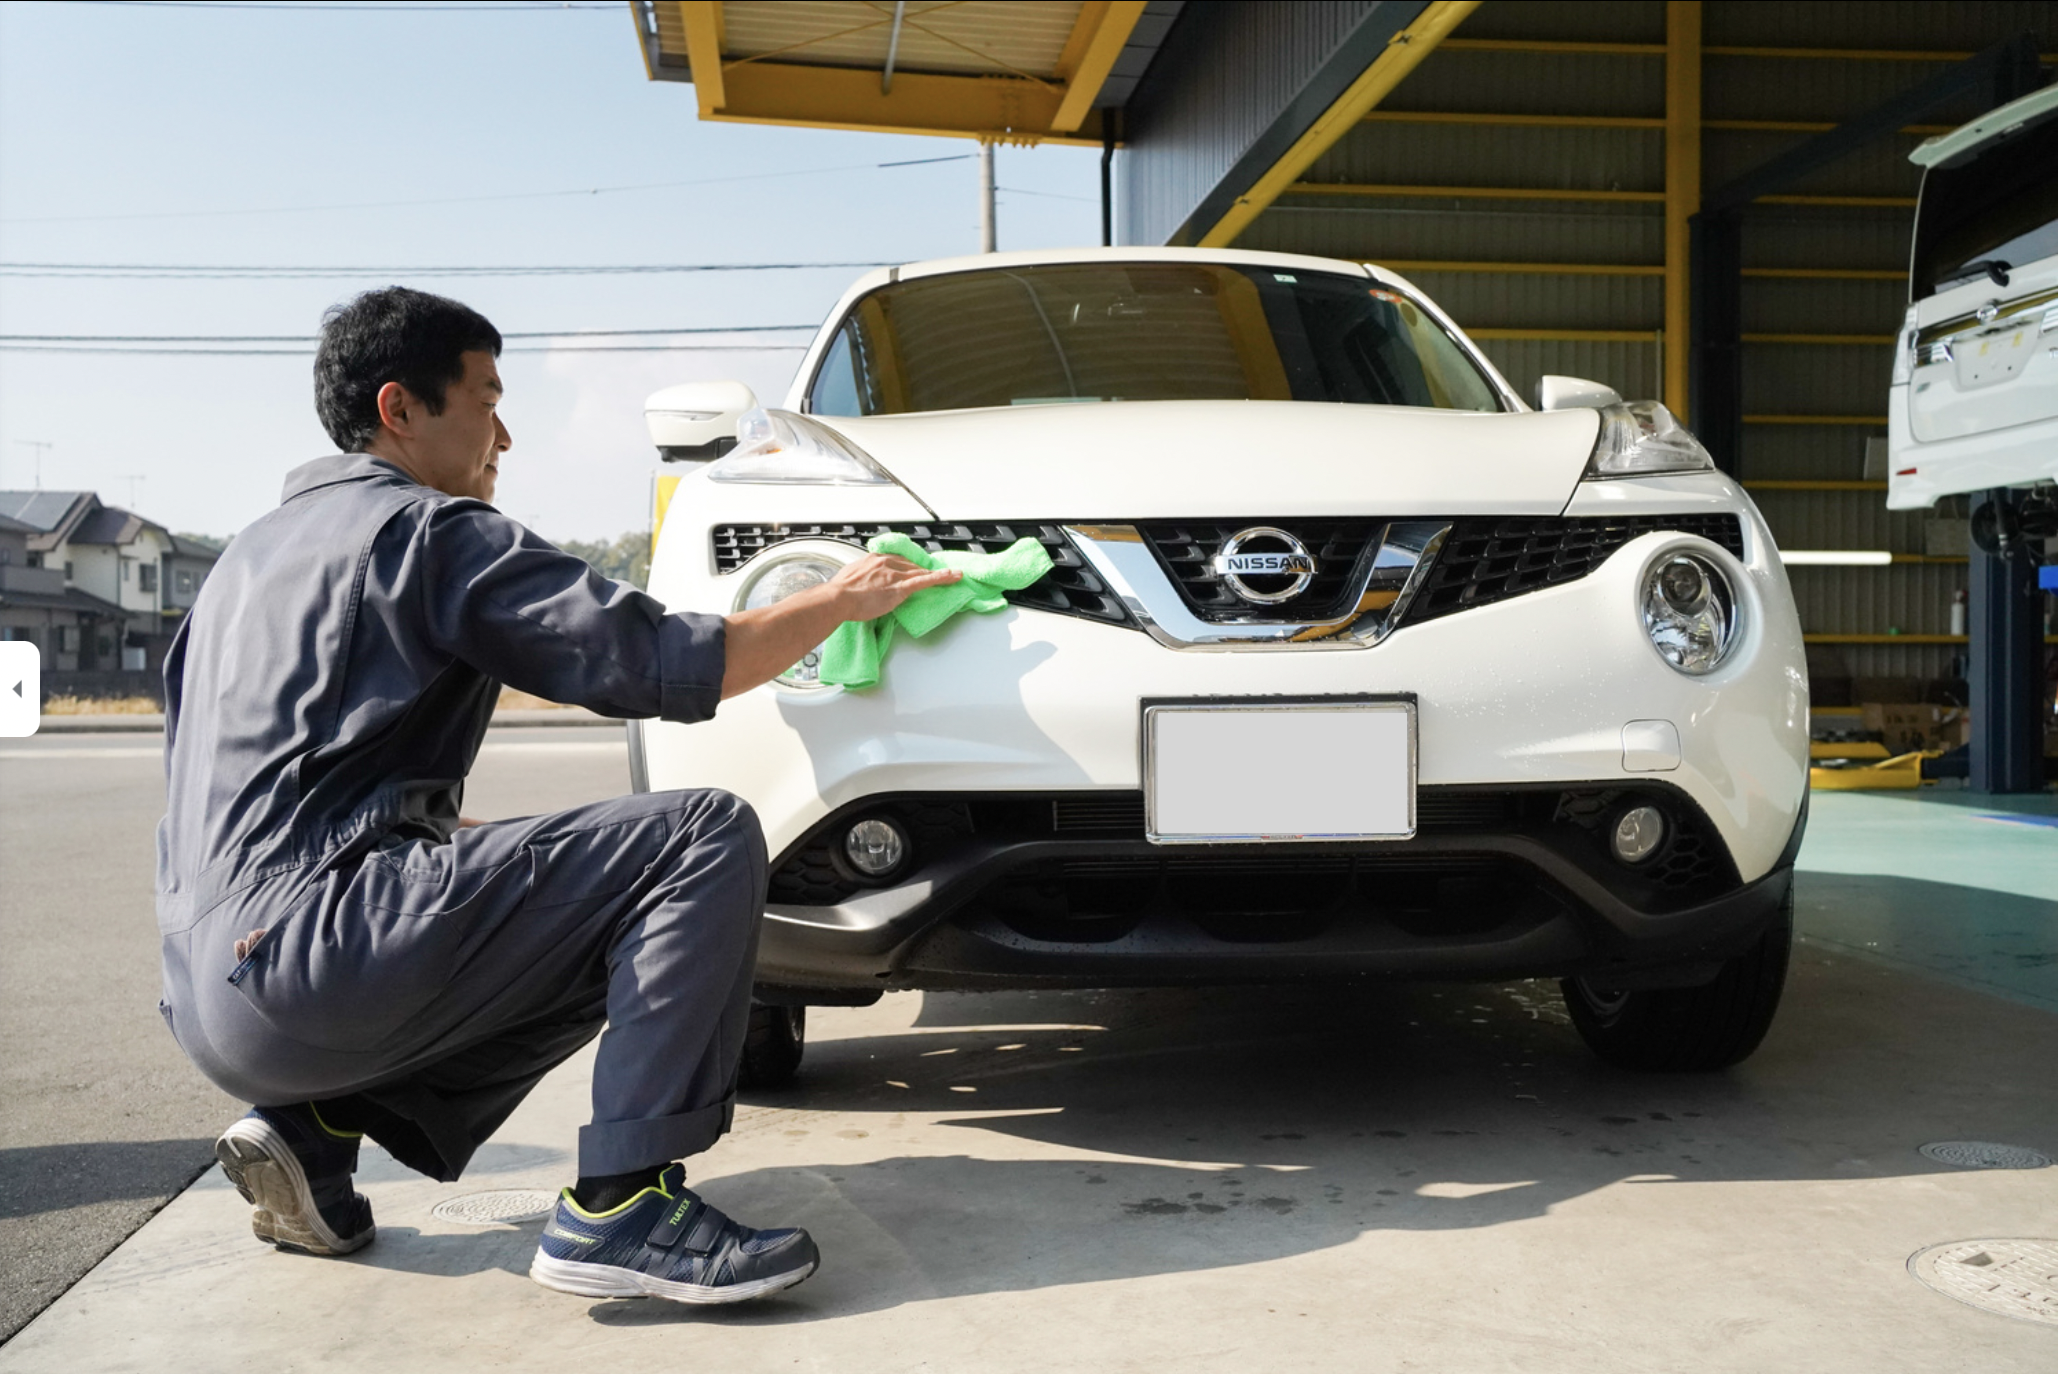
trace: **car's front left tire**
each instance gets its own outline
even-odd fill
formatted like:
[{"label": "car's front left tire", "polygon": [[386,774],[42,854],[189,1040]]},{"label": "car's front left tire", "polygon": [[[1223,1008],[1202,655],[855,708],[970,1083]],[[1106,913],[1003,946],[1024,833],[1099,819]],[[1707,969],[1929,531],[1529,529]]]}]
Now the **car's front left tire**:
[{"label": "car's front left tire", "polygon": [[752,1004],[738,1078],[738,1087],[745,1090],[783,1087],[792,1081],[802,1060],[805,1046],[805,1006]]},{"label": "car's front left tire", "polygon": [[1793,898],[1790,890],[1776,919],[1748,951],[1725,962],[1716,978],[1699,987],[1611,990],[1580,977],[1562,980],[1561,987],[1569,1015],[1582,1038],[1600,1058],[1618,1067],[1659,1072],[1706,1072],[1727,1068],[1747,1058],[1762,1043],[1780,1003],[1789,962],[1793,930]]}]

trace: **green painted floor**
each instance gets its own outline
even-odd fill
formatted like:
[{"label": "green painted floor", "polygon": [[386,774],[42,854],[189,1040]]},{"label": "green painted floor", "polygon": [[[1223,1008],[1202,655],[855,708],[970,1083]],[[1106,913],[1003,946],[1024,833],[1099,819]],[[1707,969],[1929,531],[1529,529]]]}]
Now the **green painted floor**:
[{"label": "green painted floor", "polygon": [[2048,1010],[2058,1012],[2058,794],[2004,797],[1928,787],[1917,793],[1814,792],[1809,827],[1797,864],[1797,931],[1804,940]]}]

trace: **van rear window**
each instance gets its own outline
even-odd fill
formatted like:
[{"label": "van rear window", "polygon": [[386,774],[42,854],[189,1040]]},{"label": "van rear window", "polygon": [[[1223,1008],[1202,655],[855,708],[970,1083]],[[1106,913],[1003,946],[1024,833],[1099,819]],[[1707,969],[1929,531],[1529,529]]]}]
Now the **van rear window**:
[{"label": "van rear window", "polygon": [[1917,220],[1911,289],[1916,300],[1973,280],[2009,274],[2039,260],[2058,257],[2058,118],[1990,146],[1966,165],[1930,168],[1924,180]]}]

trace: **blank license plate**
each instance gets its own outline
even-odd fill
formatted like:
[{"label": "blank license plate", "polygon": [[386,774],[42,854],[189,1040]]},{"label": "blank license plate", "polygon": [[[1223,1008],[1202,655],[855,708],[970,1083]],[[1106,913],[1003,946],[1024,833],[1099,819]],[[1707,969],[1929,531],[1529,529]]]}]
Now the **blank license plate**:
[{"label": "blank license plate", "polygon": [[1144,718],[1147,830],[1150,840],[1164,844],[1409,838],[1415,832],[1415,706],[1411,700],[1292,704],[1240,702],[1146,706]]}]

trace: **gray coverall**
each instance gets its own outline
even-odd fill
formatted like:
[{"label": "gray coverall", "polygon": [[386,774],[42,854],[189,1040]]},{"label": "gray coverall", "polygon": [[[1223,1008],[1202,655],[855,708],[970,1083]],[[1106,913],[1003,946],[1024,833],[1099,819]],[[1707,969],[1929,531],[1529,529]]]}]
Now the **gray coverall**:
[{"label": "gray coverall", "polygon": [[[762,835],[748,806],[725,792],[689,791],[626,796],[550,815],[457,829],[460,796],[502,683],[611,716],[703,721],[716,711],[725,660],[721,617],[667,611],[644,593],[607,580],[480,501],[445,496],[369,455],[312,461],[289,474],[280,506],[242,531],[215,566],[165,661],[168,810],[158,832],[157,907],[163,944],[165,1020],[191,1061],[226,1092],[258,1106],[340,1099],[337,1111],[417,1171],[451,1180],[537,1081],[605,1027],[593,1079],[593,1120],[579,1135],[581,1175],[625,1173],[707,1149],[729,1126],[767,875]],[[241,961],[234,942],[261,929],[266,933]]]}]

